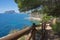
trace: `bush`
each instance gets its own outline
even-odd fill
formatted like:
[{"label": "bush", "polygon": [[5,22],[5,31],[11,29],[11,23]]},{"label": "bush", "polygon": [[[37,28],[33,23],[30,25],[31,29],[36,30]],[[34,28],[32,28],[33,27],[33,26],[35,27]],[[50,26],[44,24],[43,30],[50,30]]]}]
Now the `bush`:
[{"label": "bush", "polygon": [[52,25],[52,29],[57,33],[60,33],[60,22],[55,23],[57,24]]}]

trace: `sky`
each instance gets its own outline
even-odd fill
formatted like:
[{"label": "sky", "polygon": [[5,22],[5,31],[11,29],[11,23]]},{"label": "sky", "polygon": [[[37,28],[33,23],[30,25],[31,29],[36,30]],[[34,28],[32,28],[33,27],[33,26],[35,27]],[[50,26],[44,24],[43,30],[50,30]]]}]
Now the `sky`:
[{"label": "sky", "polygon": [[6,11],[13,10],[17,12],[20,12],[18,11],[18,7],[17,4],[13,1],[15,0],[0,0],[0,13],[2,13]]}]

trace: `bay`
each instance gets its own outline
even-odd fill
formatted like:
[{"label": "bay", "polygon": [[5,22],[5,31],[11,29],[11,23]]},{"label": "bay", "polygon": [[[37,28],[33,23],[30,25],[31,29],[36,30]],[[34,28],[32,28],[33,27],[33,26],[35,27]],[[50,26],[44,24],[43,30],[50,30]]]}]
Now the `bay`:
[{"label": "bay", "polygon": [[24,28],[26,26],[31,26],[32,23],[30,23],[32,22],[24,18],[29,17],[29,14],[23,14],[11,13],[8,14],[6,13],[3,14],[0,14],[0,37],[7,36],[5,35],[9,34],[10,31],[15,29],[19,29],[20,30]]}]

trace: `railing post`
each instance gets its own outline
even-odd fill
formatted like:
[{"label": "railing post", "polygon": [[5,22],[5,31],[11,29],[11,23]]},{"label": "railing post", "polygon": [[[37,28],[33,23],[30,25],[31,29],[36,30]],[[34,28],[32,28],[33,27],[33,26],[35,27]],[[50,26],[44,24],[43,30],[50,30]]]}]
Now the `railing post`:
[{"label": "railing post", "polygon": [[35,39],[36,35],[35,37],[36,30],[35,26],[36,28],[36,24],[34,22],[32,26],[33,27],[32,32],[32,40],[37,40]]},{"label": "railing post", "polygon": [[28,40],[32,40],[30,39],[35,40],[37,39],[35,39],[36,35],[35,37],[36,29],[35,27],[38,26],[34,24],[36,23],[33,23],[32,28],[33,29],[29,32],[32,34],[28,37]]},{"label": "railing post", "polygon": [[42,30],[42,35],[41,40],[47,40],[46,37],[46,28],[45,30],[46,26],[46,22],[45,22],[43,23],[42,24],[42,28],[41,32]]}]

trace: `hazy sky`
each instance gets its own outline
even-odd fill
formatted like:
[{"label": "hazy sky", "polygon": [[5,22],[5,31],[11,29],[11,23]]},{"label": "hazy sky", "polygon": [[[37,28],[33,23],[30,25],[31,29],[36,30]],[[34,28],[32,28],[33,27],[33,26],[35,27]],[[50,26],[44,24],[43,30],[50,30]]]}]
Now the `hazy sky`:
[{"label": "hazy sky", "polygon": [[17,4],[13,1],[15,0],[0,0],[0,13],[11,10],[16,10],[14,11],[19,12],[18,9]]}]

